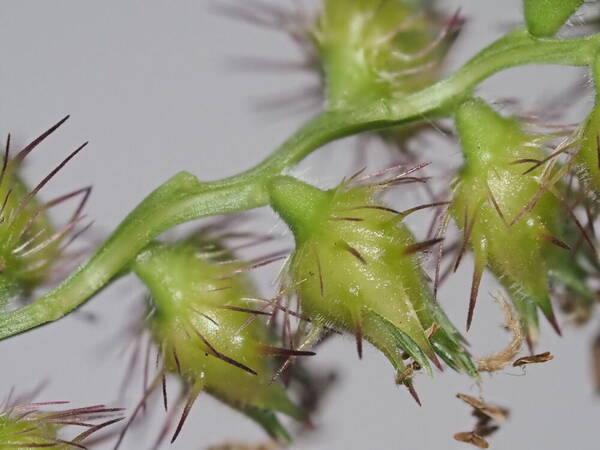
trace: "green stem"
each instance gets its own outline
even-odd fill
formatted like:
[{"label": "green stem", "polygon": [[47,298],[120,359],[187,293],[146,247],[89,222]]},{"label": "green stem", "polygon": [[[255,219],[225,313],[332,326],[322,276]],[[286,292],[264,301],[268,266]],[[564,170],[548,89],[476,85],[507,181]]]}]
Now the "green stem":
[{"label": "green stem", "polygon": [[269,201],[267,188],[269,181],[295,165],[316,149],[333,140],[365,131],[380,129],[414,121],[451,115],[459,103],[471,96],[473,90],[481,81],[504,69],[527,64],[553,64],[587,66],[592,65],[595,55],[600,49],[600,34],[578,39],[537,39],[528,34],[526,30],[517,30],[503,37],[482,51],[450,77],[423,90],[400,99],[377,101],[368,106],[355,109],[326,111],[309,122],[259,165],[238,175],[209,183],[201,183],[192,174],[181,172],[156,190],[131,212],[109,238],[86,263],[54,290],[26,307],[0,315],[0,339],[5,338],[58,319],[82,304],[119,274],[148,243],[162,232],[178,224],[204,217],[241,211],[267,205]]}]

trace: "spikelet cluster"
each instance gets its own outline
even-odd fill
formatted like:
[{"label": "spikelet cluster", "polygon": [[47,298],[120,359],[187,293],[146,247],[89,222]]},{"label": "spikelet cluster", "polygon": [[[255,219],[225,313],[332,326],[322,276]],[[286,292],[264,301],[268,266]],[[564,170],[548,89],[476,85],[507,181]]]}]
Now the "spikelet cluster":
[{"label": "spikelet cluster", "polygon": [[[39,199],[39,191],[59,172],[61,168],[83,148],[85,144],[73,152],[35,186],[31,189],[23,180],[21,174],[22,163],[29,154],[64,122],[65,118],[38,137],[14,155],[11,155],[10,136],[7,140],[0,164],[0,306],[14,296],[26,294],[49,278],[51,268],[55,266],[70,238],[76,236],[75,230],[84,217],[81,213],[91,191],[90,187],[77,190],[46,202]],[[49,210],[72,199],[77,200],[77,204],[68,221],[59,228],[55,227],[48,215]]]}]

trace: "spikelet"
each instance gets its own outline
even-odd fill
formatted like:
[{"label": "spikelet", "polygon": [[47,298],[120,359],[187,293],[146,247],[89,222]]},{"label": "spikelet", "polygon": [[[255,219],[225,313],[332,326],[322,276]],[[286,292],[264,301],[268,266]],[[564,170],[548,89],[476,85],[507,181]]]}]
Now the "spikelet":
[{"label": "spikelet", "polygon": [[[381,184],[364,185],[344,182],[335,189],[323,191],[290,177],[280,177],[271,184],[271,205],[294,232],[296,247],[289,264],[288,283],[296,288],[302,313],[310,320],[311,330],[305,346],[312,344],[327,327],[346,331],[355,335],[358,353],[362,356],[362,340],[367,340],[385,354],[397,371],[397,382],[406,385],[415,396],[411,379],[413,371],[421,369],[431,373],[431,362],[441,368],[437,355],[454,369],[476,376],[476,370],[456,331],[434,299],[419,263],[418,254],[439,241],[417,242],[402,220],[411,210],[403,212],[396,211],[381,203],[377,195],[387,186],[408,181],[411,177],[393,179]],[[412,358],[413,362],[405,364],[404,359]]]},{"label": "spikelet", "polygon": [[527,134],[518,120],[500,116],[482,101],[475,98],[464,103],[457,112],[456,120],[466,161],[453,184],[453,199],[450,211],[463,234],[464,243],[456,260],[457,267],[466,248],[470,247],[474,256],[474,271],[467,325],[471,325],[479,284],[484,270],[487,266],[502,283],[509,293],[521,320],[523,330],[530,344],[536,342],[538,331],[537,309],[541,310],[559,334],[560,330],[551,303],[550,281],[561,284],[573,294],[580,296],[584,304],[593,305],[595,296],[586,284],[586,274],[569,252],[579,237],[573,230],[572,220],[577,220],[564,201],[560,182],[566,168],[555,164],[541,164],[548,159],[542,148],[549,138],[545,136]]},{"label": "spikelet", "polygon": [[162,378],[165,407],[167,406],[165,374],[173,374],[182,382],[187,393],[187,398],[179,424],[171,440],[176,439],[196,398],[203,390],[257,422],[272,437],[282,442],[288,442],[291,438],[275,414],[282,413],[300,421],[307,420],[305,412],[291,401],[280,383],[272,383],[274,356],[308,355],[312,352],[295,352],[277,346],[277,341],[264,322],[256,317],[268,313],[258,309],[252,299],[256,298],[255,291],[246,273],[253,264],[240,262],[217,240],[207,239],[198,233],[176,244],[154,243],[138,256],[132,268],[150,291],[151,297],[146,324],[157,347],[162,368],[148,391],[157,388]]},{"label": "spikelet", "polygon": [[[3,156],[0,162],[0,306],[14,296],[27,294],[49,278],[51,270],[59,260],[70,235],[74,238],[78,233],[74,231],[84,217],[81,213],[91,191],[90,186],[74,191],[44,203],[39,197],[39,192],[69,160],[85,147],[85,143],[70,154],[32,189],[23,182],[20,172],[23,161],[35,148],[59,127],[69,117],[66,117],[41,135],[17,153],[11,158],[10,135],[7,140]],[[58,229],[53,225],[48,215],[50,209],[72,199],[77,199],[78,202],[69,220]]]},{"label": "spikelet", "polygon": [[[65,409],[66,402],[22,403],[11,403],[10,399],[0,412],[0,450],[32,450],[38,448],[50,448],[58,450],[65,450],[77,448],[84,448],[88,438],[95,433],[121,420],[120,414],[123,409],[115,408],[108,408],[103,405],[98,405],[80,408]],[[84,428],[81,432],[71,439],[61,437],[64,430],[70,428]]]}]

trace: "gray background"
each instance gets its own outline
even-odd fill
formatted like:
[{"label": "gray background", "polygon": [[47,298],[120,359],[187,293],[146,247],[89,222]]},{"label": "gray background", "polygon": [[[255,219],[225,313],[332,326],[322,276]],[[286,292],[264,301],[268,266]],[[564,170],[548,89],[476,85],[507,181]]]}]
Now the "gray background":
[{"label": "gray background", "polygon": [[[300,86],[311,77],[282,73],[255,73],[231,69],[231,58],[242,55],[297,58],[297,51],[282,34],[259,29],[215,15],[204,1],[158,1],[4,0],[0,2],[0,133],[12,132],[15,143],[22,145],[68,112],[73,118],[30,158],[25,177],[35,183],[72,148],[89,139],[90,147],[78,157],[44,190],[45,199],[90,183],[96,187],[87,210],[97,223],[88,240],[97,240],[113,228],[146,194],[177,171],[185,169],[206,180],[233,174],[258,162],[308,117],[283,111],[257,112],[256,101]],[[474,425],[468,408],[453,396],[456,392],[481,393],[473,381],[446,371],[432,379],[420,376],[416,383],[425,407],[419,409],[403,390],[394,386],[392,369],[382,356],[369,347],[363,360],[358,362],[351,337],[336,338],[322,347],[312,364],[338,370],[341,377],[316,419],[318,431],[297,441],[295,449],[460,449],[469,447],[452,441],[452,435]],[[141,287],[132,278],[117,282],[82,309],[97,316],[96,323],[90,323],[84,314],[72,315],[62,321],[1,343],[0,394],[7,393],[12,385],[25,392],[44,380],[51,381],[37,400],[71,400],[77,405],[104,402],[134,405],[141,393],[141,376],[137,376],[126,398],[118,399],[118,387],[124,376],[127,357],[118,357],[123,328],[135,317]],[[495,449],[597,449],[599,401],[592,391],[589,345],[598,325],[591,324],[582,330],[567,326],[563,318],[564,338],[558,339],[544,323],[541,350],[551,350],[556,356],[555,361],[523,371],[512,369],[485,379],[481,392],[486,400],[510,407],[510,420],[490,439]],[[198,449],[228,440],[259,443],[265,439],[260,428],[204,394],[198,401],[174,449]],[[439,2],[450,13],[460,6],[469,23],[450,57],[447,71],[457,67],[476,51],[520,19],[520,0],[494,1],[455,0]],[[568,68],[527,68],[508,71],[481,85],[480,92],[490,99],[515,96],[526,98],[530,105],[549,95],[579,72]],[[330,186],[353,168],[353,143],[344,140],[310,158],[295,172],[317,183]],[[509,339],[501,326],[501,314],[486,292],[495,286],[486,277],[470,338],[476,355],[491,353]],[[471,267],[468,260],[442,291],[442,302],[460,327],[464,323]],[[145,419],[153,426],[134,428],[122,448],[147,449],[153,441],[165,415],[156,401]],[[459,147],[436,137],[421,147],[425,160],[443,156],[451,167],[460,164]],[[284,234],[274,215],[265,210],[251,226]],[[387,154],[375,149],[368,168],[385,166]],[[261,271],[266,294],[275,270]],[[591,104],[591,96],[580,105],[579,117]]]}]

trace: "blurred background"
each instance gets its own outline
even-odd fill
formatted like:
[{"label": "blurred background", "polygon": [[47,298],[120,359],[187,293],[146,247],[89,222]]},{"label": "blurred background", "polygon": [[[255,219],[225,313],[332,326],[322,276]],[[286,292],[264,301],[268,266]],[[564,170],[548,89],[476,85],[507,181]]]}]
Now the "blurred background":
[{"label": "blurred background", "polygon": [[[102,240],[145,195],[178,171],[188,170],[204,181],[232,175],[259,162],[308,118],[316,105],[309,93],[316,75],[300,70],[255,70],[239,58],[255,57],[292,62],[302,60],[297,48],[285,34],[232,19],[217,12],[219,1],[106,0],[101,2],[70,0],[7,0],[0,2],[0,136],[12,132],[13,143],[21,147],[68,113],[72,118],[29,157],[25,177],[34,184],[72,150],[88,139],[91,144],[42,191],[46,199],[92,183],[94,190],[86,211],[96,224],[82,240],[92,247]],[[396,387],[392,368],[381,354],[368,347],[362,360],[358,360],[352,336],[336,337],[322,345],[310,365],[338,376],[314,420],[316,430],[299,435],[293,448],[314,450],[393,449],[462,449],[470,446],[453,441],[453,433],[470,430],[474,423],[469,407],[454,397],[459,392],[483,396],[489,402],[510,408],[510,418],[490,440],[493,449],[596,450],[600,400],[595,394],[592,373],[591,343],[599,329],[596,318],[581,329],[567,323],[562,316],[563,337],[559,339],[543,320],[539,351],[551,351],[556,359],[545,364],[483,376],[483,386],[450,372],[415,379],[424,407],[418,407],[403,388]],[[132,408],[142,394],[142,373],[138,370],[130,378],[127,392],[119,394],[131,354],[125,347],[131,337],[127,330],[142,311],[142,286],[131,276],[112,284],[76,313],[56,323],[0,343],[0,397],[13,387],[24,393],[47,381],[36,401],[69,400],[76,406],[101,403]],[[451,72],[484,46],[521,22],[521,0],[487,1],[445,0],[438,6],[450,15],[459,7],[468,22],[450,54],[444,71]],[[198,450],[227,442],[259,443],[267,441],[260,427],[207,395],[200,396],[176,444],[164,448]],[[482,84],[477,92],[489,100],[520,98],[526,110],[541,106],[546,99],[586,76],[580,69],[560,67],[528,67],[505,71]],[[321,186],[331,186],[363,165],[372,171],[403,159],[374,144],[367,157],[354,139],[346,139],[314,154],[293,172]],[[474,355],[485,356],[502,348],[511,338],[503,329],[501,310],[488,293],[497,289],[491,277],[485,276],[469,339]],[[430,172],[438,192],[449,179],[449,169],[460,166],[460,150],[457,144],[436,134],[414,145],[420,161],[434,161]],[[468,259],[443,287],[438,297],[460,330],[464,330],[472,265]],[[122,449],[150,449],[165,417],[157,397],[139,424],[130,430]],[[279,235],[273,248],[291,248],[293,242],[273,213],[265,209],[249,215],[243,227]],[[593,95],[587,95],[565,114],[565,121],[579,121],[592,105]],[[277,267],[266,267],[257,273],[264,296],[273,292]],[[392,201],[414,206],[425,199],[423,192],[396,190]],[[411,222],[416,235],[424,234],[430,217],[426,212]],[[294,5],[294,0],[273,0],[266,3]],[[96,448],[111,449],[114,439]]]}]

